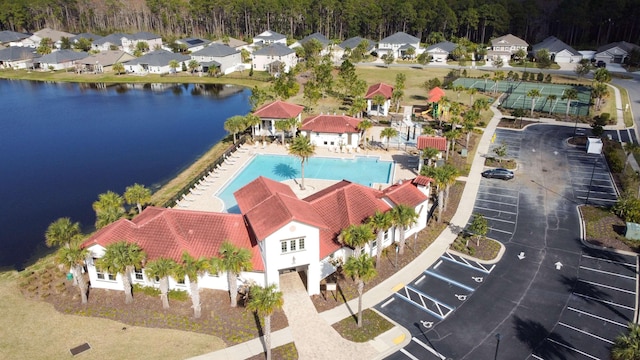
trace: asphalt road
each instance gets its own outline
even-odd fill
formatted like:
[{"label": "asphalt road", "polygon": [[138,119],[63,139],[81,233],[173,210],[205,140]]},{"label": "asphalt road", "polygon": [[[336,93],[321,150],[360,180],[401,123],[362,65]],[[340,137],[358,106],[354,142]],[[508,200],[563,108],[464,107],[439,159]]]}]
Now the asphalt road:
[{"label": "asphalt road", "polygon": [[594,159],[580,157],[586,152],[568,145],[565,140],[573,134],[573,129],[546,125],[535,125],[522,132],[499,130],[496,144],[504,140],[518,158],[518,169],[514,180],[483,179],[474,212],[484,212],[490,227],[507,249],[501,261],[488,271],[443,258],[413,282],[376,307],[412,331],[413,339],[409,345],[389,359],[606,359],[612,341],[634,317],[635,299],[635,258],[588,249],[580,242],[580,225],[576,206],[585,202],[584,187],[591,188],[598,199],[611,196],[605,182],[585,185],[585,176],[591,178],[590,170],[599,175],[607,174],[603,160],[593,165]]}]

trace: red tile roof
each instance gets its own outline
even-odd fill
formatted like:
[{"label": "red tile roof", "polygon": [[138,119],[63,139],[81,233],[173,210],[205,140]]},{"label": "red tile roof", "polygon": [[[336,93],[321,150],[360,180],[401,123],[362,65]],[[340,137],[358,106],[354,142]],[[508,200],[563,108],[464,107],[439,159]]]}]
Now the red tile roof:
[{"label": "red tile roof", "polygon": [[427,102],[431,103],[438,102],[445,94],[444,90],[438,87],[434,87],[436,88],[431,89],[428,94],[429,96]]},{"label": "red tile roof", "polygon": [[264,265],[257,244],[251,241],[242,215],[236,214],[205,212],[186,210],[148,207],[137,217],[132,220],[121,219],[97,231],[83,243],[82,247],[89,247],[95,244],[105,247],[109,244],[123,240],[137,244],[146,252],[148,261],[163,257],[179,261],[185,251],[195,258],[219,256],[219,248],[224,241],[229,241],[239,247],[249,249],[252,254],[253,271],[264,271]]},{"label": "red tile roof", "polygon": [[393,91],[393,87],[389,85],[383,83],[379,83],[377,84],[371,85],[368,89],[366,95],[365,94],[365,99],[371,99],[376,95],[381,95],[385,97],[385,99],[390,99],[392,96]]},{"label": "red tile roof", "polygon": [[242,213],[245,213],[269,197],[277,193],[281,193],[295,198],[296,196],[289,186],[274,180],[261,176],[260,176],[235,192],[234,191],[234,196]]},{"label": "red tile roof", "polygon": [[433,179],[422,175],[420,175],[413,179],[412,183],[416,185],[427,186],[433,181]]},{"label": "red tile roof", "polygon": [[278,119],[287,119],[291,118],[296,117],[301,114],[305,107],[298,105],[289,103],[279,100],[265,105],[264,105],[255,111],[253,114],[261,118]]},{"label": "red tile roof", "polygon": [[422,150],[429,147],[431,148],[435,148],[440,151],[446,151],[447,142],[446,138],[436,136],[420,135],[417,139],[417,149]]},{"label": "red tile roof", "polygon": [[316,115],[318,116],[311,117],[304,120],[299,130],[323,133],[336,133],[340,134],[345,133],[359,133],[360,131],[357,127],[361,120],[349,116],[341,115]]},{"label": "red tile roof", "polygon": [[405,181],[393,185],[383,190],[384,195],[397,205],[401,204],[406,205],[411,207],[415,207],[428,199],[426,195],[419,190],[417,188],[411,181]]}]

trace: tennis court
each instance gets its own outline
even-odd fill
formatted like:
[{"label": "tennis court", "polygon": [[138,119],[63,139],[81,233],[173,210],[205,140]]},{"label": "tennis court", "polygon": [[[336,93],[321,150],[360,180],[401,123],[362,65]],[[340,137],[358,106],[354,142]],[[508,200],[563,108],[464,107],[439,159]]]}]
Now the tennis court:
[{"label": "tennis court", "polygon": [[543,113],[566,114],[567,110],[567,100],[563,100],[562,97],[566,89],[573,88],[577,90],[578,95],[578,99],[571,102],[569,114],[580,116],[584,116],[588,115],[591,92],[590,88],[585,86],[577,86],[505,80],[497,82],[487,79],[459,78],[453,82],[454,87],[459,85],[468,88],[473,87],[481,91],[488,92],[496,91],[505,94],[501,100],[501,107],[509,109],[514,109],[519,108],[527,110],[531,109],[533,99],[527,95],[530,90],[534,89],[538,89],[540,93],[540,97],[536,98],[535,103],[534,111]]}]

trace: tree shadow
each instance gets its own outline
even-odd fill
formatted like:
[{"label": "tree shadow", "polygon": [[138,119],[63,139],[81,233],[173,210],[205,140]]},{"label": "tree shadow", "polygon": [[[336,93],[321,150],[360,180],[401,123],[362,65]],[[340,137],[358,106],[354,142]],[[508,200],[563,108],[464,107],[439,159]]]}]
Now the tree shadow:
[{"label": "tree shadow", "polygon": [[[559,359],[567,359],[568,351],[566,348],[553,343],[553,341],[564,344],[570,347],[574,347],[562,337],[557,334],[550,333],[541,323],[531,320],[522,319],[518,316],[514,316],[513,324],[516,332],[516,337],[529,348],[530,351],[535,352],[538,357],[546,359],[550,358]],[[548,338],[554,340],[552,341],[544,342]]]},{"label": "tree shadow", "polygon": [[580,280],[580,279],[574,276],[569,277],[563,275],[560,280],[571,294],[581,301],[591,304],[600,305],[626,320],[627,322],[632,321],[627,315],[621,312],[614,306],[606,302],[611,298],[610,294],[603,291],[594,285]]},{"label": "tree shadow", "polygon": [[286,178],[291,179],[295,178],[298,173],[296,169],[289,165],[284,163],[280,163],[274,166],[273,172],[275,175]]},{"label": "tree shadow", "polygon": [[412,95],[410,98],[414,100],[417,100],[422,101],[427,100],[427,97],[420,95]]},{"label": "tree shadow", "polygon": [[618,225],[612,225],[613,231],[615,232],[619,235],[624,236],[626,231],[626,226]]}]

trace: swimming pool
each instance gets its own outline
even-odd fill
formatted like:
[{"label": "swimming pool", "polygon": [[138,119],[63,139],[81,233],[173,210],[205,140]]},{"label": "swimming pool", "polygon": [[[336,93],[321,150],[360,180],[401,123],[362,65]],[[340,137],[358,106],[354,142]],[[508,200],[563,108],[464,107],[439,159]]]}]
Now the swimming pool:
[{"label": "swimming pool", "polygon": [[[389,183],[392,175],[393,167],[393,162],[385,161],[372,157],[355,157],[355,159],[348,159],[321,157],[311,157],[305,164],[305,179],[347,180],[370,187],[374,183]],[[233,193],[258,177],[263,176],[278,181],[300,178],[300,159],[292,156],[274,155],[256,155],[221,191],[216,194],[224,203],[228,213],[240,213]]]}]

